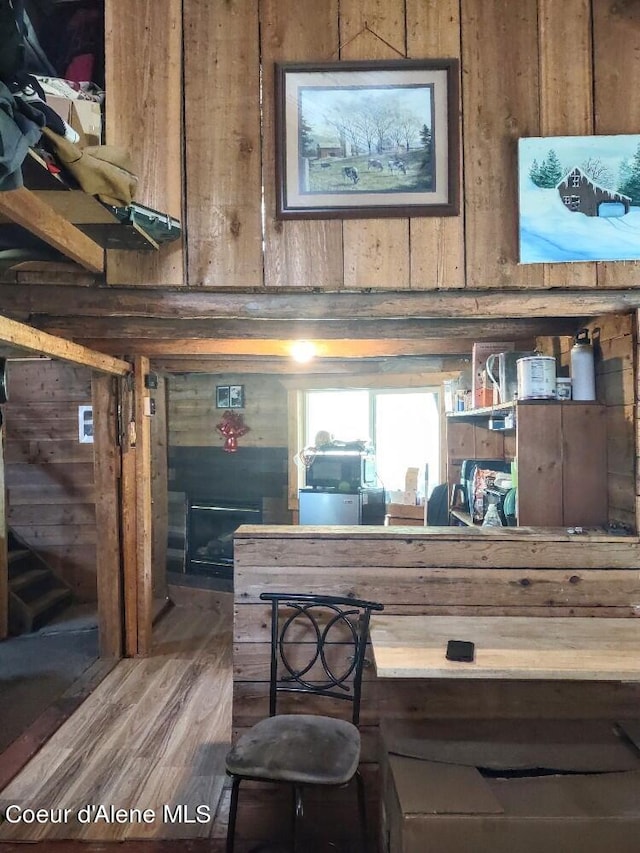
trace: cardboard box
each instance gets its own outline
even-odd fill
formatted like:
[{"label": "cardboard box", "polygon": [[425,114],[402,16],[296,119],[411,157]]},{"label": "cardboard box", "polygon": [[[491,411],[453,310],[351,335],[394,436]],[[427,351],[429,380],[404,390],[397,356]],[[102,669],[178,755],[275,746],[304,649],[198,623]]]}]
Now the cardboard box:
[{"label": "cardboard box", "polygon": [[[384,798],[382,813],[382,849],[388,853],[458,853],[465,850],[480,853],[537,853],[547,850],[557,853],[602,853],[611,849],[621,853],[636,853],[640,847],[640,759],[637,747],[616,733],[616,723],[601,721],[467,721],[405,724],[399,736],[382,729],[386,753],[381,763]],[[627,737],[635,734],[623,722],[620,726]]]},{"label": "cardboard box", "polygon": [[82,145],[100,145],[102,138],[102,127],[101,106],[98,102],[81,99],[72,99],[47,94],[46,99],[48,104],[75,130],[80,134]]},{"label": "cardboard box", "polygon": [[481,393],[483,388],[486,387],[483,382],[483,374],[488,356],[492,354],[507,351],[513,351],[515,348],[515,342],[488,342],[474,343],[472,350],[472,383],[471,396],[473,408],[484,406],[493,404],[481,402]]},{"label": "cardboard box", "polygon": [[385,525],[425,526],[425,519],[426,505],[418,505],[391,503],[386,506]]}]

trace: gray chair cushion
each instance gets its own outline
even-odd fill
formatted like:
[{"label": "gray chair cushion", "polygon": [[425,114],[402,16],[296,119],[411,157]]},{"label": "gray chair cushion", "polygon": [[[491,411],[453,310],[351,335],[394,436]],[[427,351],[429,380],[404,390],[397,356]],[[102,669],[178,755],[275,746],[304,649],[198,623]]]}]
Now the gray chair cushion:
[{"label": "gray chair cushion", "polygon": [[303,784],[338,785],[348,782],[357,770],[360,753],[360,735],[358,729],[351,723],[342,720],[316,715],[279,715],[261,720],[246,734],[241,737],[226,758],[227,770],[230,774],[268,781],[283,781]]}]

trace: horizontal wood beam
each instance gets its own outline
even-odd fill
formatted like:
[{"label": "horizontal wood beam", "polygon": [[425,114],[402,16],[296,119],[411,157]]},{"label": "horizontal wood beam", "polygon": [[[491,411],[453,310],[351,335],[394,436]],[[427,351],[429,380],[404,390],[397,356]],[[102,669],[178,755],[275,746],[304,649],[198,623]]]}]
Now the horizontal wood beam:
[{"label": "horizontal wood beam", "polygon": [[103,249],[50,207],[47,203],[25,187],[15,189],[0,193],[0,214],[6,217],[16,224],[26,229],[49,245],[91,272],[102,273],[104,269],[104,253]]},{"label": "horizontal wood beam", "polygon": [[289,359],[241,357],[214,357],[184,358],[160,357],[152,359],[151,366],[154,371],[169,373],[237,374],[263,374],[298,377],[315,376],[347,376],[352,381],[355,376],[363,381],[370,376],[385,377],[404,376],[417,377],[422,384],[422,376],[429,375],[429,384],[438,382],[437,377],[445,373],[445,377],[459,374],[469,363],[469,357],[442,357],[428,356],[421,358],[410,358],[400,357],[376,359],[363,358],[356,360],[316,359],[306,365],[298,364]]},{"label": "horizontal wood beam", "polygon": [[119,376],[124,376],[131,372],[131,365],[127,362],[102,353],[93,351],[81,345],[32,328],[9,318],[0,316],[0,343],[6,343],[28,351],[86,366],[99,372]]},{"label": "horizontal wood beam", "polygon": [[[471,337],[475,340],[502,340],[505,333],[505,320],[478,320],[465,318],[369,320],[365,319],[304,321],[300,320],[235,320],[203,319],[122,317],[94,318],[68,316],[64,317],[34,317],[38,328],[69,338],[89,337],[93,339],[124,338],[139,340],[146,338],[189,338],[193,339],[220,338],[308,339],[423,338]],[[554,336],[569,336],[575,334],[577,323],[576,318],[520,318],[509,320],[510,340],[532,339],[539,335]]]},{"label": "horizontal wood beam", "polygon": [[37,316],[152,317],[170,319],[239,319],[332,320],[469,318],[474,319],[553,317],[584,317],[617,312],[629,312],[640,307],[640,279],[639,288],[622,290],[516,290],[396,291],[311,293],[307,292],[253,292],[165,290],[159,288],[83,287],[12,284],[1,285],[4,314],[27,312],[35,320]]},{"label": "horizontal wood beam", "polygon": [[[99,343],[102,349],[118,353],[126,352],[135,353],[143,352],[148,356],[160,355],[164,356],[225,355],[266,356],[286,358],[292,358],[292,340],[238,339],[188,339],[138,341],[135,346],[129,339],[101,339]],[[444,340],[386,339],[348,340],[311,340],[318,358],[363,358],[409,355],[462,355],[471,353],[474,340],[457,338]],[[85,344],[90,347],[98,345],[97,341],[85,340]]]}]

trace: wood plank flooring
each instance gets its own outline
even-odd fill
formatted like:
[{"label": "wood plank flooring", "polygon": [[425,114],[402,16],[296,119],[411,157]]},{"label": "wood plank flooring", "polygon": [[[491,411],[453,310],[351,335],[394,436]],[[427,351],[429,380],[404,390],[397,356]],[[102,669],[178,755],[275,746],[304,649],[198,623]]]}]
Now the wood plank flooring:
[{"label": "wood plank flooring", "polygon": [[[29,812],[17,823],[4,822],[0,827],[0,848],[7,842],[70,840],[105,842],[110,841],[219,838],[224,835],[224,821],[214,821],[224,784],[224,758],[229,746],[231,729],[231,626],[228,618],[216,611],[174,607],[156,626],[151,657],[121,661],[82,705],[0,795],[0,812],[17,805],[9,812],[14,818],[20,809],[53,809],[53,819],[28,823]],[[124,810],[113,814],[111,807]]]}]

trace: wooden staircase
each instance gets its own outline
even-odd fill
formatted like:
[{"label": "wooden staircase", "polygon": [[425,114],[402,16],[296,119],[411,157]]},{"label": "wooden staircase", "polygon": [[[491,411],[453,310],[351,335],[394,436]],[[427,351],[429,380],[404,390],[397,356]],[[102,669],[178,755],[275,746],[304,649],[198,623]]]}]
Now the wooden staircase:
[{"label": "wooden staircase", "polygon": [[8,577],[9,599],[9,632],[14,635],[37,631],[70,604],[73,597],[70,588],[57,576],[40,556],[10,530],[8,536]]}]

